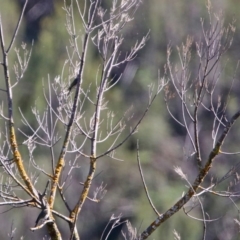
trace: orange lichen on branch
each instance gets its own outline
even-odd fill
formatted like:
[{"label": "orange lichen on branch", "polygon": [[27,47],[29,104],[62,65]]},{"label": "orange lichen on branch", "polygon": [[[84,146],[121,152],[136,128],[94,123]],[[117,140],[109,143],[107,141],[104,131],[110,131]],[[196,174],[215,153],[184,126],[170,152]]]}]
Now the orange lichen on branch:
[{"label": "orange lichen on branch", "polygon": [[94,175],[96,168],[96,158],[92,156],[90,158],[90,166],[88,175],[86,181],[84,182],[84,186],[80,197],[78,202],[74,208],[70,215],[70,218],[76,222],[76,219],[88,195],[90,188]]},{"label": "orange lichen on branch", "polygon": [[209,156],[208,160],[205,165],[204,168],[202,168],[194,182],[193,185],[189,188],[187,193],[169,209],[163,214],[161,215],[153,222],[151,224],[141,235],[140,239],[144,239],[148,238],[155,229],[173,215],[181,209],[193,196],[196,192],[211,168],[212,164],[213,161],[218,154],[221,146],[221,144],[219,144],[212,150]]},{"label": "orange lichen on branch", "polygon": [[139,239],[147,239],[151,234],[151,233],[155,231],[158,226],[159,226],[169,218],[181,209],[192,197],[196,192],[198,189],[211,168],[213,162],[216,157],[221,151],[221,147],[231,128],[235,122],[240,116],[240,110],[233,115],[233,116],[231,120],[225,128],[223,132],[220,136],[215,146],[210,153],[206,163],[204,167],[201,169],[192,186],[189,188],[187,193],[169,209],[163,214],[158,217],[155,221],[151,223],[147,229],[141,234]]},{"label": "orange lichen on branch", "polygon": [[61,157],[60,157],[57,165],[55,169],[55,174],[53,175],[52,182],[52,186],[48,202],[49,202],[50,208],[53,208],[53,206],[55,198],[57,188],[59,181],[60,175],[65,163],[64,159],[61,154]]},{"label": "orange lichen on branch", "polygon": [[17,143],[16,139],[15,130],[12,123],[10,126],[10,142],[13,155],[13,157],[14,161],[17,166],[19,173],[26,186],[31,193],[32,194],[36,196],[37,194],[37,193],[29,177],[28,176],[24,167],[22,158],[17,146]]},{"label": "orange lichen on branch", "polygon": [[60,233],[55,222],[53,221],[54,222],[47,223],[47,226],[48,232],[51,238],[51,240],[62,240],[61,234]]},{"label": "orange lichen on branch", "polygon": [[71,239],[79,239],[78,234],[76,234],[76,224],[78,216],[87,197],[89,192],[90,188],[94,175],[96,168],[96,159],[95,155],[92,155],[90,158],[90,165],[89,172],[82,191],[81,195],[77,203],[74,208],[71,212],[70,214],[70,218],[72,223],[70,224],[71,234],[70,240]]}]

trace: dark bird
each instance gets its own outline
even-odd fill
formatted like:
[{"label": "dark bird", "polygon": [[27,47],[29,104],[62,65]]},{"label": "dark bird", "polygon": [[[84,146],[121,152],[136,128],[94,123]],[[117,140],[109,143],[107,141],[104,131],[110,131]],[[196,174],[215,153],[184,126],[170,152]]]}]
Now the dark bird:
[{"label": "dark bird", "polygon": [[45,222],[45,221],[49,219],[48,211],[47,208],[43,208],[37,218],[36,222],[35,223],[35,227],[38,225],[39,221]]},{"label": "dark bird", "polygon": [[75,87],[77,85],[79,77],[78,79],[78,77],[74,79],[70,85],[68,89],[69,94],[74,86]]}]

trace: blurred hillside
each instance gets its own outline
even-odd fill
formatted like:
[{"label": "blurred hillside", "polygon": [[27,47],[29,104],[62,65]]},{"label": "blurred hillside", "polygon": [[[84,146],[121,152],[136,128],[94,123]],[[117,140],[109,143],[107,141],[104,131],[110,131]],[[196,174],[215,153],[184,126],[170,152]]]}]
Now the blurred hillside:
[{"label": "blurred hillside", "polygon": [[[112,214],[118,215],[122,213],[123,217],[129,218],[139,232],[145,229],[156,217],[148,203],[141,181],[136,159],[136,145],[139,138],[140,150],[140,156],[146,182],[153,201],[159,212],[163,212],[178,200],[186,188],[185,183],[173,170],[173,166],[179,166],[183,168],[190,180],[194,179],[196,172],[194,165],[186,155],[187,142],[186,133],[169,115],[164,102],[163,93],[158,96],[136,134],[131,137],[117,152],[117,157],[125,161],[118,161],[107,158],[101,159],[98,166],[97,175],[93,183],[93,189],[102,182],[107,185],[108,192],[103,200],[98,204],[88,201],[85,205],[79,219],[79,226],[82,239],[99,240],[106,223]],[[119,68],[112,76],[117,78],[124,72],[121,80],[108,94],[109,107],[119,118],[132,104],[134,114],[126,131],[138,121],[149,101],[149,84],[158,84],[158,72],[163,75],[166,62],[167,45],[171,44],[173,51],[171,61],[175,64],[179,61],[175,45],[181,46],[189,34],[196,42],[203,38],[200,17],[208,24],[208,15],[204,0],[152,0],[142,2],[133,21],[125,28],[124,33],[126,41],[122,49],[123,55],[136,41],[140,39],[150,31],[150,38],[144,48],[132,62]],[[32,54],[28,69],[23,79],[15,90],[14,94],[15,122],[18,128],[25,129],[18,110],[18,106],[32,124],[35,124],[32,113],[32,107],[36,106],[43,111],[47,107],[42,94],[43,84],[47,84],[47,80],[53,81],[56,76],[63,75],[67,87],[73,78],[69,77],[69,72],[63,72],[64,62],[68,59],[66,48],[69,44],[68,34],[65,28],[65,13],[62,8],[63,1],[47,1],[35,6],[39,1],[31,0],[35,9],[31,13],[30,17],[25,17],[15,44],[15,48],[20,48],[21,42],[26,41],[29,49],[32,43],[30,36],[35,38],[33,43]],[[224,56],[222,63],[222,74],[219,90],[219,96],[227,93],[231,87],[231,81],[240,58],[239,44],[240,40],[240,3],[234,0],[224,1],[214,0],[212,4],[215,12],[223,11],[226,25],[235,18],[236,30],[231,48]],[[189,218],[181,211],[157,230],[149,239],[174,239],[173,230],[176,229],[184,240],[202,239],[202,223]],[[25,236],[25,239],[42,239],[47,233],[43,230],[33,233],[28,230],[33,224],[38,213],[21,209],[16,212],[12,211],[0,214],[0,239],[7,239],[7,233],[11,226],[12,219],[16,228],[17,236]],[[21,8],[20,0],[0,2],[0,10],[6,42],[8,42],[13,33]],[[208,203],[206,211],[212,219],[220,217],[219,208],[226,217],[235,211],[229,201],[223,199],[217,203],[214,198],[210,197],[203,200]],[[207,157],[212,146],[210,118],[207,113],[203,111],[202,116],[201,137],[201,146],[204,150],[205,157]],[[85,73],[85,89],[95,78],[99,63],[96,48],[92,44],[87,57],[88,67]],[[219,220],[210,224],[207,240],[222,239],[228,239],[222,232],[232,226],[230,222],[234,219],[228,218],[229,222]],[[228,157],[224,156],[217,162],[216,170],[212,172],[212,177],[220,178],[232,164],[239,161],[238,155]],[[230,95],[228,115],[231,116],[240,104],[240,98],[239,69],[236,73],[235,86]],[[239,144],[236,140],[240,133],[239,122],[227,141],[228,151],[239,151]],[[87,161],[81,163],[80,175],[75,176],[78,182],[82,182],[86,174]],[[181,103],[172,102],[171,109],[175,116],[181,116]],[[45,161],[45,152],[38,151],[38,162]],[[13,52],[10,57],[10,67],[15,62],[16,56]],[[198,65],[193,62],[193,77]],[[0,101],[5,100],[5,96],[1,92]],[[108,7],[111,0],[102,2]],[[2,76],[0,82],[0,89],[4,84]],[[18,138],[24,141],[24,137],[19,133]],[[196,211],[196,216],[200,218],[202,214]],[[76,21],[81,32],[81,23]],[[0,76],[4,73],[0,67]],[[62,225],[63,232],[67,227]],[[115,236],[109,239],[120,239]],[[31,35],[33,28],[36,32]],[[10,75],[14,80],[14,73]],[[5,126],[1,123],[1,129]],[[236,185],[236,191],[240,189]],[[68,192],[74,196],[74,192]]]}]

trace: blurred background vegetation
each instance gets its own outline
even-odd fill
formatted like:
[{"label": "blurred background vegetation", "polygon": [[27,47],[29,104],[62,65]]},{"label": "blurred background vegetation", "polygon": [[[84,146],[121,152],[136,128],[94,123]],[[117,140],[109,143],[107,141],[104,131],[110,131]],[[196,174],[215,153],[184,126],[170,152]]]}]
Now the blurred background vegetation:
[{"label": "blurred background vegetation", "polygon": [[[163,212],[176,202],[187,188],[185,183],[173,170],[173,166],[181,166],[188,175],[190,180],[194,179],[196,172],[194,165],[184,154],[184,145],[186,141],[186,132],[172,120],[166,109],[163,98],[161,93],[135,135],[117,151],[117,156],[125,161],[118,161],[107,158],[100,159],[96,176],[93,183],[93,189],[102,182],[107,185],[108,192],[100,204],[87,201],[79,218],[80,235],[82,239],[99,239],[106,224],[112,214],[117,215],[121,213],[124,218],[128,218],[139,232],[143,231],[156,217],[148,203],[141,181],[136,160],[136,143],[139,138],[141,163],[152,200],[159,212]],[[132,78],[125,77],[108,93],[109,109],[113,109],[118,117],[132,105],[134,110],[134,116],[129,123],[129,127],[133,125],[141,115],[147,105],[149,84],[157,85],[158,77],[158,71],[163,74],[166,61],[166,51],[169,43],[173,48],[172,63],[178,62],[175,45],[181,45],[190,34],[197,42],[202,36],[200,17],[208,21],[207,10],[205,6],[205,0],[152,0],[142,2],[133,21],[125,28],[124,32],[126,41],[123,46],[123,52],[130,48],[136,40],[140,40],[150,29],[150,38],[135,60],[127,66],[122,66],[114,74],[118,77],[128,67],[136,72]],[[18,128],[26,129],[22,122],[18,109],[19,107],[32,124],[36,124],[32,112],[32,107],[37,106],[42,112],[46,106],[43,96],[42,85],[47,83],[48,77],[52,81],[56,76],[61,75],[64,63],[67,59],[66,48],[69,44],[68,35],[65,26],[65,13],[62,8],[64,1],[57,0],[45,1],[31,0],[14,47],[20,48],[22,42],[26,42],[29,49],[34,38],[32,54],[28,69],[23,79],[14,91],[14,99],[15,123]],[[236,0],[216,0],[211,2],[215,12],[223,11],[226,24],[236,18],[236,31],[232,47],[222,60],[223,70],[220,95],[226,93],[231,86],[231,80],[240,56],[239,46],[240,40],[240,6]],[[228,199],[215,198],[208,196],[203,200],[206,205],[206,210],[211,218],[226,217],[208,224],[208,230],[207,239],[238,239],[233,219],[238,217],[238,213]],[[44,229],[34,233],[28,229],[33,226],[38,213],[30,208],[13,210],[0,215],[0,239],[6,239],[12,223],[17,228],[15,240],[22,236],[26,239],[42,239],[46,233]],[[160,227],[149,239],[174,239],[173,230],[176,229],[184,240],[197,239],[202,239],[203,222],[190,219],[181,211]],[[12,35],[21,10],[22,0],[0,1],[0,10],[6,42],[7,44]],[[87,59],[88,67],[85,73],[85,87],[89,86],[90,81],[94,81],[99,63],[95,47],[91,44]],[[211,123],[206,113],[201,115],[202,131],[201,145],[207,157],[211,146]],[[215,178],[221,177],[233,163],[239,162],[238,155],[220,158],[211,174]],[[229,113],[229,117],[239,105],[240,87],[232,89]],[[229,136],[228,144],[231,151],[239,151],[239,127]],[[81,163],[80,172],[76,173],[75,179],[80,182],[85,179],[87,168],[87,161]],[[44,151],[40,149],[35,156],[37,162],[43,165],[47,158]],[[13,51],[10,56],[11,78],[15,79],[12,67],[17,55]],[[176,105],[171,106],[173,111],[178,117],[181,113],[180,106]],[[0,88],[4,88],[4,81],[2,69],[0,67]],[[197,208],[192,214],[197,217],[201,218],[201,211]],[[43,189],[45,185],[44,180],[38,180],[39,189]],[[65,74],[66,86],[72,80]],[[239,72],[237,70],[236,85],[239,86]],[[60,229],[63,233],[67,227],[62,224]],[[102,2],[108,7],[112,0]],[[28,156],[27,149],[21,146],[23,152]],[[69,190],[69,194],[74,198],[74,190]],[[5,101],[5,96],[1,92],[0,99]],[[23,136],[19,133],[19,141],[24,141]],[[0,120],[2,129],[4,121]],[[113,235],[111,239],[119,239]]]}]

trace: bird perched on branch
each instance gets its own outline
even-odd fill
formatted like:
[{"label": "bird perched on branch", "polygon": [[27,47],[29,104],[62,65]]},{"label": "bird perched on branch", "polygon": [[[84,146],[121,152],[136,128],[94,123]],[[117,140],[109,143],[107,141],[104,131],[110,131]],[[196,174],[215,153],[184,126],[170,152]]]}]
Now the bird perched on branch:
[{"label": "bird perched on branch", "polygon": [[47,208],[43,208],[37,218],[36,222],[35,223],[35,228],[37,226],[40,221],[43,222],[44,222],[49,219],[48,209]]},{"label": "bird perched on branch", "polygon": [[69,94],[71,92],[72,88],[76,86],[78,82],[79,78],[80,77],[76,77],[72,82],[69,87],[68,90]]},{"label": "bird perched on branch", "polygon": [[40,203],[41,207],[41,212],[39,214],[35,223],[35,227],[37,226],[40,221],[44,223],[45,221],[49,219],[49,214],[50,210],[46,197],[46,193],[50,180],[48,180],[48,181],[45,188],[44,192],[41,194],[42,193],[38,192],[39,199],[41,204]]}]

